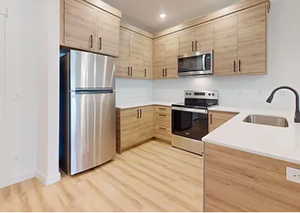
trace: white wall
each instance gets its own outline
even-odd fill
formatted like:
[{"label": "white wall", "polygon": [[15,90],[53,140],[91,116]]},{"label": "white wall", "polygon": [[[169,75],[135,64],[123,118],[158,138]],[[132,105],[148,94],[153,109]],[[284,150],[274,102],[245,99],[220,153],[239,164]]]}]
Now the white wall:
[{"label": "white wall", "polygon": [[[55,176],[56,180],[59,177],[57,161],[58,157],[58,77],[58,0],[1,0],[0,5],[0,11],[8,7],[6,46],[5,50],[6,56],[6,67],[1,69],[1,74],[5,74],[4,87],[0,87],[1,93],[2,116],[0,122],[1,131],[0,150],[0,188],[4,186],[36,176],[37,172],[37,162],[42,162],[39,165],[40,176],[47,177],[45,181],[48,181],[48,175]],[[53,169],[50,174],[49,169]]]},{"label": "white wall", "polygon": [[269,14],[268,35],[268,75],[264,76],[247,76],[215,77],[190,78],[175,80],[162,80],[154,81],[153,86],[153,98],[157,101],[168,101],[181,102],[183,99],[183,90],[188,89],[217,89],[220,93],[220,104],[230,106],[253,107],[267,107],[294,110],[294,96],[290,92],[284,91],[274,98],[274,102],[271,105],[264,103],[273,88],[282,85],[286,85],[294,87],[300,92],[300,53],[299,49],[300,45],[300,29],[299,25],[300,15],[299,11],[300,5],[300,0],[271,0],[271,13]]}]

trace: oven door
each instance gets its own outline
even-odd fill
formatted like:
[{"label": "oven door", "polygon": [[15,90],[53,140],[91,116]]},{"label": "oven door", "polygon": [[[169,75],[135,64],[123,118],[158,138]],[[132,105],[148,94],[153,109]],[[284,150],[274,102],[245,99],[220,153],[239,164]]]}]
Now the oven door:
[{"label": "oven door", "polygon": [[196,109],[180,107],[172,107],[172,134],[192,139],[198,140],[202,140],[202,138],[208,134],[208,111],[203,109]]},{"label": "oven door", "polygon": [[181,76],[201,75],[204,75],[213,74],[212,63],[213,57],[212,59],[213,54],[211,53],[207,53],[203,54],[199,53],[195,53],[192,55],[184,56],[178,58],[178,75]]}]

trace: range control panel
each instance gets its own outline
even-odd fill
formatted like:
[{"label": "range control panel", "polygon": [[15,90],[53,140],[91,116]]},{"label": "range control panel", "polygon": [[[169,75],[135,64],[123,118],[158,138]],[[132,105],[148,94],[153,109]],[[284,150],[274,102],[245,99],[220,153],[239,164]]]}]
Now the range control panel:
[{"label": "range control panel", "polygon": [[198,91],[190,90],[186,90],[185,93],[185,98],[203,99],[218,99],[218,95],[219,96],[217,91]]}]

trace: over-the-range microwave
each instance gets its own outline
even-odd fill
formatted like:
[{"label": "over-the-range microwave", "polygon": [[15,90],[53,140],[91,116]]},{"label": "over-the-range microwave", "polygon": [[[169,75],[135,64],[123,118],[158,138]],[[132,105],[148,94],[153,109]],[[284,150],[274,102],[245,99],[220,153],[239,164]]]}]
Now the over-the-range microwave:
[{"label": "over-the-range microwave", "polygon": [[212,75],[213,73],[213,51],[209,51],[211,52],[196,52],[192,54],[188,55],[179,56],[178,59],[178,75],[181,76],[185,76],[206,75]]}]

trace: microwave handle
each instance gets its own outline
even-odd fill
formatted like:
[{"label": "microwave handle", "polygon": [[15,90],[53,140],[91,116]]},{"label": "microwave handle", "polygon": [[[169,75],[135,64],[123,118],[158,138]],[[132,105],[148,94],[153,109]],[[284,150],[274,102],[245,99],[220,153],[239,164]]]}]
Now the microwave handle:
[{"label": "microwave handle", "polygon": [[206,56],[208,55],[204,54],[202,58],[203,70],[204,71],[206,71]]}]

